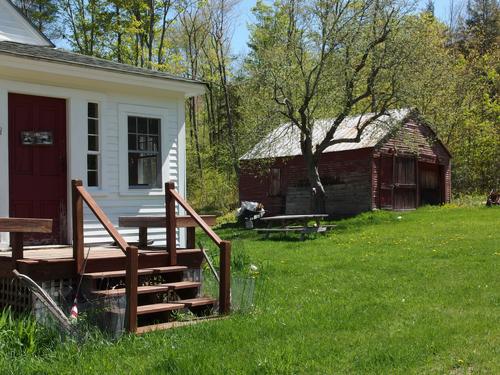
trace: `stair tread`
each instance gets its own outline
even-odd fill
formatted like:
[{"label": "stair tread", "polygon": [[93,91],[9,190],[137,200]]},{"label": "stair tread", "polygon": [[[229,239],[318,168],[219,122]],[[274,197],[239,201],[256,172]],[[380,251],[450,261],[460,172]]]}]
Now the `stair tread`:
[{"label": "stair tread", "polygon": [[137,307],[137,314],[139,315],[159,312],[170,311],[182,309],[186,306],[185,305],[181,303],[156,303],[158,304],[142,305]]},{"label": "stair tread", "polygon": [[[169,290],[184,289],[200,287],[201,283],[197,282],[185,281],[181,281],[179,282],[174,282],[154,285],[142,286],[138,286],[138,294],[144,294],[161,293],[169,291]],[[98,290],[91,292],[95,295],[106,297],[111,297],[125,295],[127,290],[124,288],[117,288],[119,289]]]},{"label": "stair tread", "polygon": [[192,325],[204,322],[213,321],[224,319],[225,318],[217,315],[191,320],[185,321],[175,321],[144,326],[137,327],[136,334],[142,334],[159,330],[165,330],[180,327]]},{"label": "stair tread", "polygon": [[206,297],[200,297],[196,298],[181,300],[175,302],[186,304],[185,305],[188,307],[194,307],[208,305],[213,305],[216,301],[217,300],[212,298]]},{"label": "stair tread", "polygon": [[[185,266],[169,266],[165,267],[150,267],[137,270],[139,275],[146,275],[158,273],[179,272],[188,268]],[[105,278],[126,277],[126,270],[116,270],[114,271],[105,271],[88,273],[84,273],[83,276],[87,278],[96,279],[101,278]]]},{"label": "stair tread", "polygon": [[[149,285],[147,286],[138,286],[138,294],[159,293],[166,292],[172,288],[162,285]],[[94,291],[93,294],[95,295],[111,297],[112,296],[118,296],[127,294],[125,288],[121,288],[117,289],[103,290]]]},{"label": "stair tread", "polygon": [[158,285],[167,286],[172,289],[176,290],[177,289],[185,289],[189,288],[200,287],[201,286],[201,282],[186,281],[182,281],[178,282],[173,282],[161,284]]}]

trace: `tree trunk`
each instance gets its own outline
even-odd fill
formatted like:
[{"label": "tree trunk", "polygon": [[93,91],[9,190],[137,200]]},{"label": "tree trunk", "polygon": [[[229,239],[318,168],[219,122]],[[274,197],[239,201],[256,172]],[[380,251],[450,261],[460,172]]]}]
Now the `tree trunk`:
[{"label": "tree trunk", "polygon": [[325,190],[320,178],[318,167],[318,160],[313,155],[312,150],[307,146],[304,153],[304,157],[306,162],[308,177],[310,185],[311,203],[311,209],[312,213],[319,214],[326,214],[326,195]]}]

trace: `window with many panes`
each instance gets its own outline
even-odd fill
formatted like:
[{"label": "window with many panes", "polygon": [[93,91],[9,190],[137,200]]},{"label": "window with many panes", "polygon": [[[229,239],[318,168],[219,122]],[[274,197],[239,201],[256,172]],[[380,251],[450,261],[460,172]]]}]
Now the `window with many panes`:
[{"label": "window with many panes", "polygon": [[161,188],[161,158],[160,135],[160,127],[161,123],[160,119],[132,116],[128,116],[128,158],[129,188]]},{"label": "window with many panes", "polygon": [[87,183],[89,187],[98,187],[100,183],[99,178],[99,158],[100,154],[99,141],[99,107],[97,103],[88,103],[88,140],[87,163]]}]

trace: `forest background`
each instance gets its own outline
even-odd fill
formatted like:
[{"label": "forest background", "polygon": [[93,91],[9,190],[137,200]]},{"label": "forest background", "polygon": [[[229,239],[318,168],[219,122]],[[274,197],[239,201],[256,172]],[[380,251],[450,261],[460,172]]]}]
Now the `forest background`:
[{"label": "forest background", "polygon": [[[188,198],[196,208],[223,213],[238,205],[238,160],[271,130],[287,120],[275,96],[276,85],[263,78],[271,69],[282,46],[295,41],[307,31],[314,39],[316,24],[298,21],[309,20],[308,13],[318,10],[320,18],[326,10],[346,5],[356,13],[360,9],[397,10],[390,15],[398,21],[390,23],[391,46],[385,41],[369,57],[368,63],[379,58],[382,69],[386,62],[397,63],[397,70],[389,69],[393,74],[379,76],[366,100],[376,102],[375,92],[383,92],[385,87],[394,88],[388,107],[392,108],[417,108],[452,154],[453,194],[486,193],[500,185],[500,105],[498,96],[500,85],[500,6],[498,0],[447,0],[447,16],[442,17],[443,1],[439,0],[440,18],[436,16],[434,1],[359,0],[278,0],[274,2],[258,0],[251,9],[252,13],[246,26],[247,46],[241,46],[242,36],[234,34],[241,25],[241,2],[234,0],[13,0],[23,13],[59,47],[85,54],[200,80],[207,83],[206,96],[186,100],[186,117],[188,157]],[[345,96],[345,85],[332,85],[326,94],[318,91],[318,115],[325,119],[335,113],[336,99]],[[321,79],[335,82],[339,70],[326,67]],[[301,44],[299,50],[314,57],[315,50]],[[357,38],[367,37],[366,45],[370,45],[368,33],[360,33]],[[362,106],[354,106],[350,114],[354,114]],[[293,75],[281,79],[295,80]],[[342,42],[334,48],[342,50]]]}]

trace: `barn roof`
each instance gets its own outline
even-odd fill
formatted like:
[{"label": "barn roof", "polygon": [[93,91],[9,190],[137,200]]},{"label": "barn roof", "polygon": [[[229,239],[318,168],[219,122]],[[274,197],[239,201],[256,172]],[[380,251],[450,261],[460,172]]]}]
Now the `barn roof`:
[{"label": "barn roof", "polygon": [[[242,160],[247,160],[294,156],[302,154],[300,146],[300,131],[297,127],[290,123],[286,123],[273,130],[252,149],[239,159]],[[409,116],[412,111],[409,109],[398,109],[389,111],[387,113],[371,123],[363,132],[360,142],[356,142],[340,143],[327,148],[324,153],[375,147],[389,134],[394,130],[402,125],[403,120]],[[334,136],[334,139],[341,139],[345,138],[352,139],[356,137],[357,132],[356,127],[362,124],[373,116],[373,114],[364,114],[366,115],[348,117],[340,124]],[[313,141],[315,145],[319,143],[334,123],[334,119],[326,119],[324,120],[318,120],[315,125],[313,135]]]}]

